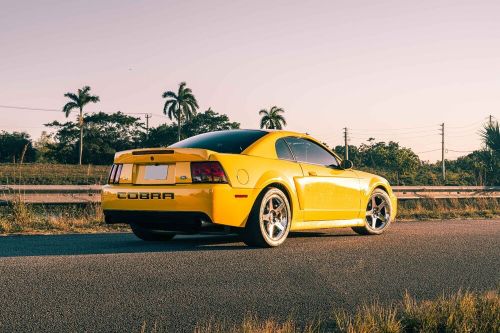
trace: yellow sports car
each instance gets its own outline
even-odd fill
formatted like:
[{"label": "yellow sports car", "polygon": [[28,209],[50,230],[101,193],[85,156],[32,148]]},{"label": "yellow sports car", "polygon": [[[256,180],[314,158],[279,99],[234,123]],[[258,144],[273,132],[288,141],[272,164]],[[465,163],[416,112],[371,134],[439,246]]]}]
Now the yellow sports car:
[{"label": "yellow sports car", "polygon": [[102,203],[106,223],[128,223],[136,236],[144,240],[169,240],[177,233],[197,233],[205,228],[218,226],[228,231],[238,231],[247,245],[273,247],[283,243],[290,231],[319,229],[339,227],[350,227],[359,234],[379,234],[386,230],[395,218],[397,201],[388,182],[382,177],[352,169],[352,162],[342,159],[309,135],[287,131],[245,130],[230,130],[201,134],[176,143],[166,148],[140,149],[125,151],[116,153],[109,179],[102,192]]}]

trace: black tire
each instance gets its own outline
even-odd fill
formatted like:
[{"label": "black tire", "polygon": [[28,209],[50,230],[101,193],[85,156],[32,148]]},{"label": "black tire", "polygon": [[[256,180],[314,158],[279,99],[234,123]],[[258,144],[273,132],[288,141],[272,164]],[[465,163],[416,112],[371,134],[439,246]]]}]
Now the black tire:
[{"label": "black tire", "polygon": [[[262,192],[257,199],[253,207],[245,227],[241,233],[244,243],[250,246],[263,247],[275,247],[281,245],[287,238],[290,228],[292,215],[289,202],[287,197],[283,191],[274,187],[269,187]],[[269,200],[274,207],[271,212],[269,209]],[[269,233],[276,234],[276,238],[269,236]],[[271,218],[272,222],[264,218],[264,216]],[[286,226],[282,225],[285,223],[286,218]],[[267,208],[267,215],[265,212]]]},{"label": "black tire", "polygon": [[135,224],[130,224],[133,234],[144,241],[168,241],[172,239],[175,235],[175,233],[171,232],[156,230],[154,230],[146,228],[134,223]]},{"label": "black tire", "polygon": [[[380,189],[375,189],[370,196],[369,203],[368,201],[366,210],[367,214],[372,206],[372,200],[374,196],[377,204],[378,203],[382,204],[382,199],[386,206],[380,210],[380,217],[378,221],[375,217],[375,224],[373,223],[374,217],[368,217],[368,213],[367,215],[364,220],[364,225],[359,227],[353,227],[352,230],[361,235],[377,235],[381,234],[388,229],[392,221],[391,215],[393,207],[389,196],[384,190]],[[386,221],[381,221],[383,217]]]}]

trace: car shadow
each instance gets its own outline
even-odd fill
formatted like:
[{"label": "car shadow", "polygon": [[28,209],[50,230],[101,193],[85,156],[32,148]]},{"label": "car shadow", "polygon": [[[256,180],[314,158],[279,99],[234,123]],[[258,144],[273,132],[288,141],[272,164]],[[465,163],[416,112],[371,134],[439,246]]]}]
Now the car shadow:
[{"label": "car shadow", "polygon": [[[244,244],[238,234],[213,234],[179,235],[169,242],[146,242],[139,239],[131,233],[101,233],[99,234],[76,234],[54,235],[18,235],[0,236],[0,257],[41,256],[74,255],[115,254],[158,252],[203,251],[257,250],[258,248],[250,247]],[[303,232],[291,232],[288,238],[331,237],[344,237],[355,235],[345,232],[341,233]]]}]

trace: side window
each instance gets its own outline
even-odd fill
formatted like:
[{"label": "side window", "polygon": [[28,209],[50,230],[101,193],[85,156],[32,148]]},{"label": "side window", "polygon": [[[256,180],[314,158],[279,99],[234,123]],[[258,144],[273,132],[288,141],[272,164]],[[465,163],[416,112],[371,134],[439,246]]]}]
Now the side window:
[{"label": "side window", "polygon": [[276,142],[275,146],[277,155],[279,159],[288,160],[294,161],[294,158],[289,148],[287,143],[282,139],[278,139]]},{"label": "side window", "polygon": [[284,140],[289,144],[290,148],[298,161],[303,162],[333,167],[338,167],[339,165],[337,160],[332,153],[328,152],[326,149],[314,142],[305,139],[292,137],[289,137]]}]

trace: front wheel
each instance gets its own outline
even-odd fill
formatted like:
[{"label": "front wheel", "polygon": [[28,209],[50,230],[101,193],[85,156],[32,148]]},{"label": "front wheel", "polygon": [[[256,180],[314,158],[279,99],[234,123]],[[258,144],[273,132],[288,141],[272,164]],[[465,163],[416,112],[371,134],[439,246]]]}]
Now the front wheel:
[{"label": "front wheel", "polygon": [[354,227],[352,228],[356,233],[364,235],[377,235],[383,233],[389,226],[392,221],[391,220],[392,204],[390,198],[386,192],[380,189],[375,189],[372,193],[370,198],[367,204],[365,218],[364,222],[366,223],[361,227]]},{"label": "front wheel", "polygon": [[172,239],[175,235],[175,233],[171,232],[162,231],[158,230],[154,230],[146,228],[137,224],[133,223],[134,224],[130,224],[132,230],[135,235],[136,236],[141,239],[145,241],[167,241]]},{"label": "front wheel", "polygon": [[253,208],[246,225],[242,233],[243,239],[246,244],[251,246],[268,247],[275,247],[283,243],[287,237],[290,229],[291,219],[291,211],[289,202],[286,195],[279,188],[270,187],[259,196]]}]

